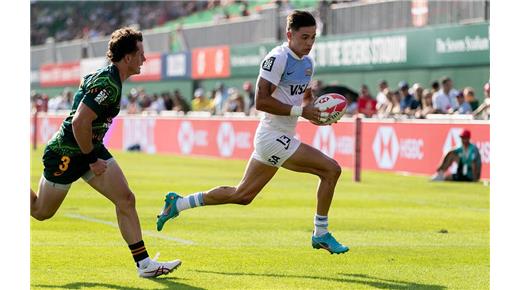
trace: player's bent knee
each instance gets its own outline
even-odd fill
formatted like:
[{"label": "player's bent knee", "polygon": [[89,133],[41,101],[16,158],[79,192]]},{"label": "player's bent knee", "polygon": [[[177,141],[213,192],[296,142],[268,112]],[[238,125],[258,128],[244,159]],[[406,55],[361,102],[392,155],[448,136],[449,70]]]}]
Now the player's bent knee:
[{"label": "player's bent knee", "polygon": [[247,205],[251,203],[254,199],[256,195],[257,194],[253,194],[250,192],[241,192],[237,191],[235,195],[235,197],[236,197],[234,202],[237,204],[243,205]]},{"label": "player's bent knee", "polygon": [[55,212],[47,212],[43,213],[39,212],[34,212],[30,214],[32,215],[32,217],[39,221],[43,221],[52,218],[54,216]]},{"label": "player's bent knee", "polygon": [[342,170],[338,163],[334,160],[331,160],[331,162],[324,173],[323,172],[322,178],[323,178],[327,180],[337,180],[340,176],[342,172]]},{"label": "player's bent knee", "polygon": [[237,200],[237,204],[244,205],[248,205],[254,200],[254,196],[249,196],[245,195],[247,196],[242,196]]},{"label": "player's bent knee", "polygon": [[333,172],[331,174],[337,179],[339,178],[342,172],[342,168],[341,167],[337,162],[338,161],[333,160],[333,166],[331,171]]},{"label": "player's bent knee", "polygon": [[129,189],[128,191],[124,193],[122,197],[117,200],[117,204],[116,205],[119,209],[123,209],[123,210],[127,209],[131,209],[135,208],[136,204],[136,201],[135,196]]}]

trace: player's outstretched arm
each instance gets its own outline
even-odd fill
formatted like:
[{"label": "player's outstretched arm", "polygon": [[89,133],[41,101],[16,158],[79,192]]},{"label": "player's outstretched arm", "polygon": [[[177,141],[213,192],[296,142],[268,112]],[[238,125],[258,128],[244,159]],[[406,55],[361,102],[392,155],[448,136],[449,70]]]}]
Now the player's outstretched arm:
[{"label": "player's outstretched arm", "polygon": [[[255,96],[256,110],[263,111],[271,114],[278,115],[287,116],[291,115],[291,110],[293,106],[283,103],[272,97],[273,92],[278,88],[270,82],[260,77],[257,83],[256,95]],[[312,105],[312,102],[301,108],[303,109],[299,115],[311,121],[318,122],[320,121],[320,111]]]}]

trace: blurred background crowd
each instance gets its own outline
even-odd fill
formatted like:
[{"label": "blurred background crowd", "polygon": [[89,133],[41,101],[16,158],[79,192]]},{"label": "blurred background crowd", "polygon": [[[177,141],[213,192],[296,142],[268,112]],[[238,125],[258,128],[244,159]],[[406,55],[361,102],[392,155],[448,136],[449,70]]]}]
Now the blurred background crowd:
[{"label": "blurred background crowd", "polygon": [[[427,118],[433,114],[456,115],[465,115],[477,119],[490,120],[490,84],[486,83],[481,89],[477,90],[471,87],[455,88],[452,80],[448,76],[427,85],[417,83],[409,84],[405,80],[393,85],[384,80],[378,82],[378,91],[374,93],[370,91],[368,86],[364,84],[356,91],[343,86],[332,86],[336,88],[344,88],[345,94],[348,104],[346,116],[361,115],[366,118],[399,118],[416,119]],[[258,115],[255,106],[255,84],[246,80],[241,88],[227,87],[223,82],[219,82],[213,90],[206,91],[202,88],[196,88],[192,96],[184,96],[176,89],[159,93],[148,93],[141,87],[132,88],[127,95],[122,96],[121,105],[121,110],[129,114],[149,113],[153,114],[170,111],[180,115],[192,112],[205,112],[205,115],[227,115],[232,114],[254,116]],[[31,95],[31,106],[38,111],[55,112],[71,110],[74,91],[70,88],[66,88],[62,94],[53,97],[33,91]],[[327,92],[327,87],[321,80],[313,80],[310,86],[315,97]],[[483,102],[478,101],[477,94],[483,94]]]}]

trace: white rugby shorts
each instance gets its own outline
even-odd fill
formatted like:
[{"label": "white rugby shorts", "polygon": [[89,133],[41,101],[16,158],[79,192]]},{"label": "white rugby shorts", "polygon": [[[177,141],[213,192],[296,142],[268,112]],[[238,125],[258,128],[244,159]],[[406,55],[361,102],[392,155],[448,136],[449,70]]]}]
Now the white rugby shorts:
[{"label": "white rugby shorts", "polygon": [[293,155],[301,143],[301,141],[295,138],[294,135],[276,131],[263,129],[259,128],[256,132],[254,140],[254,151],[252,154],[252,158],[270,166],[281,167],[283,163]]}]

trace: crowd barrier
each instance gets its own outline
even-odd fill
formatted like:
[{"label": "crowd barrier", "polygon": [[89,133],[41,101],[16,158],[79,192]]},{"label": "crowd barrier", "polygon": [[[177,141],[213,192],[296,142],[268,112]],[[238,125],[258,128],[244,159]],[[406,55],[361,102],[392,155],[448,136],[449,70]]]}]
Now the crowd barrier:
[{"label": "crowd barrier", "polygon": [[[488,121],[468,121],[416,120],[404,121],[363,119],[361,127],[361,169],[406,172],[418,174],[433,174],[445,153],[461,144],[459,134],[466,128],[472,131],[471,141],[479,148],[482,159],[482,179],[490,179],[490,127]],[[104,142],[109,149],[125,150],[131,147],[139,147],[143,152],[207,156],[237,159],[247,159],[253,151],[253,139],[259,120],[255,118],[220,118],[144,116],[117,116],[105,137]],[[317,148],[340,163],[342,167],[354,168],[355,142],[355,120],[343,119],[333,126],[316,126],[304,120],[300,121],[297,127],[297,136],[300,140]],[[65,116],[57,115],[39,114],[36,122],[32,122],[31,134],[35,134],[37,144],[46,143],[58,129]]]}]

